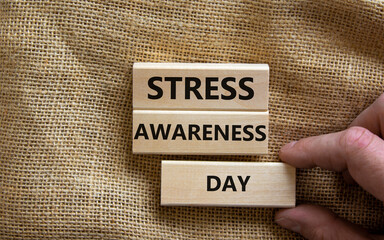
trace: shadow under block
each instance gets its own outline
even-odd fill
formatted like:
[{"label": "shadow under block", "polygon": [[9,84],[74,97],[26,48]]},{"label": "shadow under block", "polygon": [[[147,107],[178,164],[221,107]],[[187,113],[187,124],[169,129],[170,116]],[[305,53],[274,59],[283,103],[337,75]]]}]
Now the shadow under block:
[{"label": "shadow under block", "polygon": [[268,112],[250,112],[228,111],[189,111],[133,110],[133,153],[170,154],[213,154],[217,155],[244,154],[250,155],[255,154],[268,154]]},{"label": "shadow under block", "polygon": [[269,66],[266,64],[223,64],[201,63],[134,63],[133,68],[133,109],[189,110],[237,110],[268,111],[269,86]]},{"label": "shadow under block", "polygon": [[223,206],[254,207],[295,207],[295,190],[296,172],[295,168],[284,163],[250,162],[210,162],[188,161],[162,161],[161,184],[161,205],[168,206]]}]

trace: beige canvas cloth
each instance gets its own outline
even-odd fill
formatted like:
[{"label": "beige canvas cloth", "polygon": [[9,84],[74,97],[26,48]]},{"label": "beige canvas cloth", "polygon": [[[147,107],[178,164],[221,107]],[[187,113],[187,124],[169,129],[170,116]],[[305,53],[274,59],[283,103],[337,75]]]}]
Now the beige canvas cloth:
[{"label": "beige canvas cloth", "polygon": [[[0,239],[7,239],[295,239],[299,236],[282,229],[273,222],[275,208],[160,207],[160,159],[192,159],[216,161],[279,161],[278,152],[282,144],[304,137],[342,130],[383,92],[384,32],[384,2],[331,0],[275,1],[119,1],[77,1],[21,1],[1,0],[0,5],[1,17],[0,34]],[[192,156],[132,155],[132,63],[139,62],[189,62],[266,63],[270,64],[270,154],[266,156]],[[380,232],[384,226],[383,205],[359,187],[346,185],[340,174],[318,169],[297,171],[297,203],[316,203],[330,208],[338,214],[375,232]]]}]

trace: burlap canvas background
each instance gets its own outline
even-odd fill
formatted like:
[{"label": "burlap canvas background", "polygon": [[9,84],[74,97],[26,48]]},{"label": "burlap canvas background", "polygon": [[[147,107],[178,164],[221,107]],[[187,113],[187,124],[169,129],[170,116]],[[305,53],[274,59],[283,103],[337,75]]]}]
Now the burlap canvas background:
[{"label": "burlap canvas background", "polygon": [[[279,161],[278,152],[283,144],[303,137],[342,130],[383,92],[384,54],[384,2],[331,0],[277,1],[100,1],[33,1],[1,0],[0,53],[0,239],[7,239],[295,239],[300,237],[281,228],[272,222],[276,209],[256,208],[160,207],[160,159],[191,159],[219,161]],[[270,154],[264,157],[250,156],[189,156],[133,155],[131,150],[132,94],[132,63],[139,62],[209,62],[268,63],[271,69],[270,80]],[[330,208],[340,215],[375,232],[380,232],[384,227],[384,205],[359,187],[346,185],[339,174],[319,169],[297,171],[297,203],[316,203]]]}]

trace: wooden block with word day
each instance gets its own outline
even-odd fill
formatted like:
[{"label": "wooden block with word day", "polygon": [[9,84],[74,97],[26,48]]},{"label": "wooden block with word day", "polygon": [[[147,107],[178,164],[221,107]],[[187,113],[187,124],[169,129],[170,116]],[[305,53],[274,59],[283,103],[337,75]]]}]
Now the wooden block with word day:
[{"label": "wooden block with word day", "polygon": [[133,110],[133,153],[172,154],[215,154],[219,155],[238,154],[264,154],[268,153],[268,112],[250,112],[228,111],[191,111]]},{"label": "wooden block with word day", "polygon": [[243,110],[264,111],[268,110],[269,86],[269,68],[267,64],[223,64],[201,63],[134,63],[133,68],[133,109],[188,110]]},{"label": "wooden block with word day", "polygon": [[295,168],[283,163],[249,162],[209,162],[187,161],[162,161],[161,184],[161,205],[168,206],[227,206],[250,207],[295,207]]}]

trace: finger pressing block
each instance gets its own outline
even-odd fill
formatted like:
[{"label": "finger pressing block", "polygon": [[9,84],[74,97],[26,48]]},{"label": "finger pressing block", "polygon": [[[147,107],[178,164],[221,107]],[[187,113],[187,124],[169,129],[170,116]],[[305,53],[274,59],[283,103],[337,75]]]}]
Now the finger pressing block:
[{"label": "finger pressing block", "polygon": [[284,163],[246,162],[211,162],[189,161],[162,161],[161,186],[161,205],[168,206],[223,206],[254,207],[295,207],[295,168]]}]

